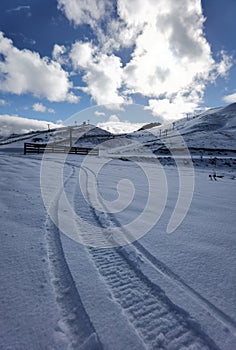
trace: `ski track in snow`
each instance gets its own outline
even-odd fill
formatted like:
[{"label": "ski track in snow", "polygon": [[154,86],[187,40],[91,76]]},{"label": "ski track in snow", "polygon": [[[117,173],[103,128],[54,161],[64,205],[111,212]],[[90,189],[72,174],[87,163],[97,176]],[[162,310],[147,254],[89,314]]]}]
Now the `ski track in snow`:
[{"label": "ski track in snow", "polygon": [[[148,349],[183,349],[218,349],[215,343],[203,332],[198,324],[190,319],[188,313],[172,303],[161,289],[150,281],[141,271],[131,257],[125,247],[117,249],[101,249],[87,248],[89,255],[111,292],[115,301],[120,304],[127,318],[146,345]],[[95,330],[85,310],[65,258],[60,238],[60,233],[57,227],[48,216],[45,221],[46,241],[51,278],[56,298],[61,314],[61,321],[57,327],[68,336],[68,349],[98,350],[103,348],[99,340]],[[188,285],[166,265],[150,253],[137,241],[131,245],[146,259],[160,272],[182,288],[220,321],[226,324],[235,333],[235,321]],[[104,226],[104,216],[100,217],[94,209],[90,207],[94,219],[100,226]],[[55,213],[58,213],[58,203],[62,192],[61,188],[53,200]],[[106,214],[105,219],[120,226],[120,224],[113,214]],[[65,182],[64,187],[75,174],[76,164],[65,162],[72,167],[72,172]],[[92,170],[80,167],[88,176],[88,172]],[[107,211],[102,202],[105,213]],[[89,188],[87,192],[89,198]]]},{"label": "ski track in snow", "polygon": [[[68,339],[68,349],[95,350],[100,350],[102,347],[91,322],[84,308],[77,289],[65,258],[60,238],[60,231],[52,220],[48,215],[45,222],[46,238],[46,243],[52,284],[55,292],[55,296],[60,310],[62,323],[59,326],[63,332],[65,332]],[[60,189],[52,202],[52,207],[56,218],[58,214],[58,203],[63,189]],[[72,166],[72,172],[65,182],[64,187],[74,173],[74,169]]]},{"label": "ski track in snow", "polygon": [[[88,247],[87,250],[98,271],[106,283],[115,301],[119,303],[128,320],[132,325],[148,349],[166,349],[170,350],[179,349],[192,349],[196,350],[217,349],[216,344],[203,332],[198,324],[190,319],[188,313],[173,304],[159,287],[150,281],[137,267],[124,248],[105,249]],[[90,208],[95,220],[100,226],[104,227],[104,222],[94,209],[91,205]],[[85,167],[81,167],[88,179],[88,171],[92,171]],[[90,197],[88,186],[86,186],[87,196]]]},{"label": "ski track in snow", "polygon": [[214,316],[218,321],[222,322],[224,326],[225,326],[231,330],[233,334],[236,334],[236,322],[232,318],[217,307],[199,293],[191,287],[180,277],[162,262],[154,256],[144,247],[138,242],[134,242],[133,244],[145,257],[154,267],[156,269],[162,274],[176,284],[187,293],[190,297],[194,299],[205,309],[209,312],[214,315]]},{"label": "ski track in snow", "polygon": [[[235,335],[236,333],[236,322],[232,318],[217,307],[195,290],[191,287],[180,277],[175,273],[165,264],[156,257],[151,254],[139,241],[135,240],[131,233],[124,230],[121,224],[117,219],[114,214],[110,214],[108,208],[100,200],[101,207],[103,207],[106,213],[106,217],[110,222],[114,224],[121,229],[127,238],[127,244],[129,237],[132,242],[132,246],[134,247],[134,251],[137,256],[141,255],[143,260],[143,257],[161,274],[179,287],[199,304],[225,326]],[[87,168],[94,177],[97,184],[97,189],[99,186],[96,177],[92,170]],[[129,252],[126,251],[124,246],[122,249],[123,254],[128,258]]]}]

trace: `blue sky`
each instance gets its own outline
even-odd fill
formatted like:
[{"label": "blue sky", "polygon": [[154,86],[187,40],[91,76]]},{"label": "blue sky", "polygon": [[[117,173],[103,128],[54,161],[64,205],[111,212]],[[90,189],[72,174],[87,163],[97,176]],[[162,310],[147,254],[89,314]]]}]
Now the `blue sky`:
[{"label": "blue sky", "polygon": [[[197,0],[183,0],[181,8],[178,1],[150,0],[31,0],[0,0],[0,115],[15,115],[22,117],[55,122],[59,120],[65,120],[75,113],[96,105],[106,105],[98,114],[93,108],[89,119],[91,123],[110,121],[127,120],[131,123],[142,123],[159,120],[170,120],[179,118],[187,113],[195,113],[204,107],[223,106],[236,100],[236,42],[235,38],[236,26],[235,18],[236,8],[236,0],[205,0],[201,2]],[[123,107],[132,104],[144,105],[139,110]],[[79,113],[78,120],[82,122],[88,116]],[[122,113],[122,108],[128,109],[130,113]]]}]

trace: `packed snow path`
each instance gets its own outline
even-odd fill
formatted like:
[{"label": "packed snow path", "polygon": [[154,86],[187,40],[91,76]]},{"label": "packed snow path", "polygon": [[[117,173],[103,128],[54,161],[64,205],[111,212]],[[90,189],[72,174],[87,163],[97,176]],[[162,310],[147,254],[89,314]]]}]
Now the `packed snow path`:
[{"label": "packed snow path", "polygon": [[[196,324],[190,320],[187,314],[176,307],[164,294],[158,286],[154,286],[145,275],[141,274],[136,268],[134,263],[130,260],[128,255],[124,255],[119,249],[113,249],[89,248],[88,251],[102,277],[104,278],[115,300],[119,303],[138,334],[148,349],[193,349],[212,349],[216,348],[215,344],[204,334]],[[77,344],[73,340],[73,346],[78,346],[82,342],[79,336],[82,332],[82,339],[87,336],[89,340],[89,334],[93,334],[91,325],[89,323],[79,297],[75,298],[75,294],[78,294],[77,290],[73,290],[73,282],[67,279],[70,273],[67,269],[66,262],[64,261],[58,234],[53,226],[48,238],[49,246],[49,256],[54,272],[52,277],[56,279],[55,288],[66,324],[68,320],[78,319],[73,324],[71,331],[78,340]],[[91,213],[96,221],[102,226],[104,222],[100,221],[99,216],[90,204]],[[57,203],[60,197],[61,189],[60,189],[55,201],[55,210],[58,211],[58,207]],[[93,343],[87,348],[92,350]],[[82,169],[87,173],[87,169],[84,166]],[[74,173],[73,171],[70,176],[72,177]],[[89,191],[89,187],[85,190]],[[62,295],[66,292],[66,296]],[[99,348],[100,344],[96,346]]]},{"label": "packed snow path", "polygon": [[[152,283],[137,267],[131,256],[124,248],[104,249],[89,248],[88,250],[98,270],[110,289],[114,298],[122,307],[129,320],[148,348],[153,349],[203,349],[216,348],[214,342],[210,339],[201,331],[199,326],[190,320],[187,313],[181,310],[168,299],[160,288]],[[104,223],[104,216],[101,218],[91,204],[90,209],[96,221],[102,226],[107,227]],[[116,221],[115,217],[109,217],[106,215],[108,227],[111,221]],[[138,243],[134,244],[139,247],[139,254],[146,249]],[[88,175],[91,170],[85,167],[81,168]],[[89,198],[89,189],[87,186],[87,198]]]},{"label": "packed snow path", "polygon": [[[186,281],[188,276],[180,276],[165,262],[153,253],[144,239],[124,248],[105,249],[87,248],[72,241],[60,232],[45,212],[44,228],[41,224],[42,236],[39,228],[37,240],[41,241],[47,252],[49,278],[52,288],[47,299],[54,297],[57,308],[50,302],[48,327],[54,328],[54,345],[50,344],[50,338],[44,340],[43,348],[48,349],[141,349],[212,349],[232,350],[235,346],[235,319],[232,304],[232,313],[226,310],[223,297],[221,307],[209,296],[203,295]],[[107,226],[118,223],[121,219],[111,215],[102,215],[90,205],[85,205],[78,184],[79,158],[70,157],[65,166],[65,189],[77,213],[95,226],[94,233],[99,226]],[[25,184],[22,179],[17,189],[22,198],[29,196],[28,185],[32,193],[31,202],[43,218],[42,202],[37,201],[39,186],[35,180],[30,186],[31,178],[39,172],[40,156],[27,158],[6,156],[1,158],[5,170],[2,177],[6,186],[13,159],[15,170],[20,179],[24,173],[32,171]],[[6,330],[5,325],[0,332],[0,348],[29,349],[39,349],[43,347],[36,345],[34,336],[27,335],[28,345],[24,340],[18,345],[11,343],[11,333],[15,332],[19,339],[20,328]],[[24,213],[24,208],[18,208],[18,214],[29,227],[28,235],[24,235],[19,225],[19,236],[16,240],[29,239],[33,224]],[[57,211],[62,189],[58,188],[52,201],[53,207]],[[46,333],[41,331],[43,318],[40,310],[38,314],[38,337]],[[25,297],[36,302],[39,295],[35,295],[34,281],[32,280],[31,294]],[[35,261],[35,255],[26,250],[26,268],[29,261]],[[25,274],[16,267],[9,273],[8,279],[14,278],[14,273]],[[234,186],[233,180],[227,179],[222,189],[222,195],[229,185]],[[111,169],[105,180],[106,182],[113,175],[115,180],[117,169]],[[92,173],[85,166],[80,169],[87,177]],[[233,287],[234,282],[230,280],[231,272],[230,266],[226,266],[229,280]],[[20,301],[16,297],[9,308],[19,305]],[[57,316],[52,319],[53,310],[60,315],[56,324]],[[201,182],[208,178],[206,174],[200,174]],[[28,312],[28,322],[36,322]],[[8,198],[7,202],[10,211],[13,203]],[[31,242],[36,250],[37,244],[34,238]],[[38,274],[43,267],[38,261]],[[49,291],[51,285],[46,283],[44,288]],[[119,167],[127,164],[116,161]],[[3,300],[7,300],[8,296],[2,294]],[[24,339],[25,335],[24,330],[20,337]],[[234,247],[229,243],[233,255]],[[212,272],[208,270],[209,280]],[[228,240],[231,233],[227,230]],[[90,189],[86,188],[88,196]],[[12,289],[15,283],[10,283]],[[184,301],[178,295],[182,294]],[[77,228],[82,231],[83,226]],[[4,251],[2,257],[4,264]],[[32,213],[36,213],[32,207]]]}]

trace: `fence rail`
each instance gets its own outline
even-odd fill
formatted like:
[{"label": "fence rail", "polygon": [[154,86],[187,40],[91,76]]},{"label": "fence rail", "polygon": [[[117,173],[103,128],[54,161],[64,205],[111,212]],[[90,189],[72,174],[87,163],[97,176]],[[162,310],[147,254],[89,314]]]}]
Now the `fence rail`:
[{"label": "fence rail", "polygon": [[94,155],[98,156],[99,154],[99,149],[84,147],[79,147],[71,146],[73,147],[65,146],[60,146],[52,144],[40,144],[28,143],[24,143],[24,156],[28,153],[35,153],[40,154],[45,152],[46,153],[68,153],[72,154],[85,155],[89,154],[90,155]]}]

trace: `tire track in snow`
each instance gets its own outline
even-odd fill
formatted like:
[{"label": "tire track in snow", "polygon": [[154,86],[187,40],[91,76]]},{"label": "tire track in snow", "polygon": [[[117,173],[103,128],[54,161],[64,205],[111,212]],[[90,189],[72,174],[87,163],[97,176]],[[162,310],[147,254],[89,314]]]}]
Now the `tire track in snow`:
[{"label": "tire track in snow", "polygon": [[[61,324],[62,331],[64,331],[68,339],[68,349],[85,350],[102,350],[103,348],[92,324],[85,310],[64,255],[60,237],[60,231],[48,214],[45,222],[46,240],[47,251],[52,283],[59,308],[61,316],[62,326]],[[60,197],[64,188],[58,190],[58,192],[52,202],[51,209],[54,216],[58,222],[58,212]],[[72,166],[72,171],[70,175],[64,183],[64,187],[74,174],[74,169]]]},{"label": "tire track in snow", "polygon": [[[124,248],[93,248],[89,247],[88,251],[96,267],[104,280],[107,284],[113,297],[121,306],[126,316],[137,332],[139,336],[146,345],[148,349],[169,349],[173,350],[182,349],[189,349],[202,350],[217,349],[215,343],[205,334],[201,330],[199,325],[190,319],[189,315],[184,311],[171,302],[162,290],[151,282],[141,271],[137,269],[136,264],[131,260],[129,255],[124,254]],[[90,209],[96,221],[100,226],[104,227],[104,215],[102,219],[91,205]],[[86,189],[88,200],[90,197],[88,183],[88,171],[91,170],[84,167],[80,168],[85,172],[87,179],[87,184]]]},{"label": "tire track in snow", "polygon": [[[174,272],[164,263],[150,253],[139,241],[135,240],[132,234],[126,230],[123,229],[121,224],[115,216],[114,214],[110,214],[108,208],[103,204],[105,203],[100,202],[106,213],[106,218],[112,223],[119,227],[123,233],[127,238],[127,243],[128,245],[130,240],[132,245],[136,251],[137,256],[141,256],[145,258],[153,267],[156,270],[162,275],[180,288],[190,297],[196,301],[199,305],[213,316],[216,320],[220,322],[231,331],[233,335],[236,335],[236,321],[216,306],[190,286],[179,276]],[[93,175],[97,183],[97,187],[99,187],[96,177],[92,170],[88,169]],[[127,255],[124,246],[122,251]]]},{"label": "tire track in snow", "polygon": [[230,330],[236,336],[236,321],[231,318],[230,316],[225,313],[204,297],[190,286],[180,277],[175,273],[166,265],[154,256],[142,245],[138,242],[134,242],[133,244],[138,251],[142,253],[142,254],[151,264],[157,270],[165,277],[166,277],[179,286],[183,290],[192,298],[201,305],[204,309],[212,314],[219,321]]}]

